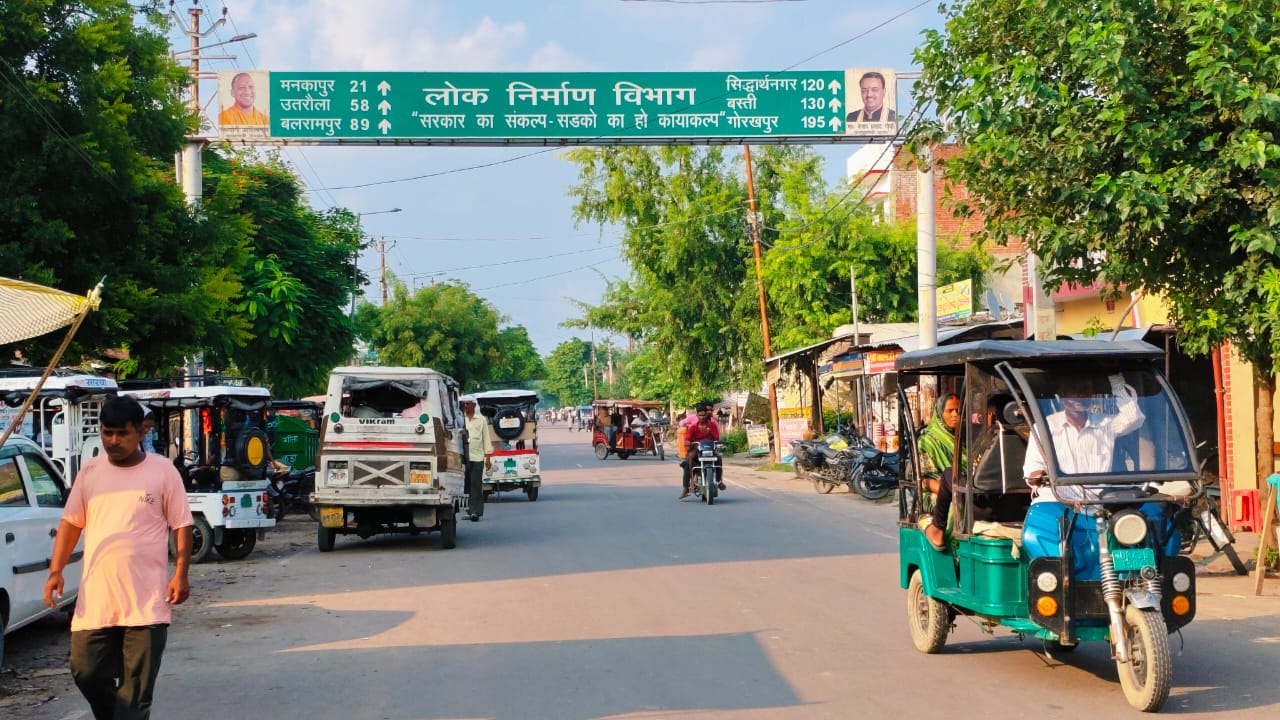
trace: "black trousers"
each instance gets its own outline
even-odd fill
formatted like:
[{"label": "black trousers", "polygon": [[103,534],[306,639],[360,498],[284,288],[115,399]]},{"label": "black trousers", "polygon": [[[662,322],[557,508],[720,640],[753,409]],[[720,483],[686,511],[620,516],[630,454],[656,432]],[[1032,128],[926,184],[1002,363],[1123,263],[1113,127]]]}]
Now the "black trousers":
[{"label": "black trousers", "polygon": [[74,681],[89,704],[95,720],[148,720],[156,681],[167,636],[168,624],[139,627],[117,627],[71,632],[70,668]]},{"label": "black trousers", "polygon": [[484,461],[475,462],[467,461],[464,479],[464,490],[469,496],[469,513],[478,517],[483,517],[485,501],[483,489]]},{"label": "black trousers", "polygon": [[953,473],[952,468],[945,468],[939,479],[939,489],[936,495],[931,520],[932,525],[945,532],[948,520],[948,516],[953,499]]}]

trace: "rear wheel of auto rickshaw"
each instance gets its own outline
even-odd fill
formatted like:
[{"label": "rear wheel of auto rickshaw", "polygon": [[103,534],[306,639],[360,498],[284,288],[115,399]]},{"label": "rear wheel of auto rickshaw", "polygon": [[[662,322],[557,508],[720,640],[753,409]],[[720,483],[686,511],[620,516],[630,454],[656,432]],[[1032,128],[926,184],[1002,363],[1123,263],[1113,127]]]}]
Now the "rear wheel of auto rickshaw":
[{"label": "rear wheel of auto rickshaw", "polygon": [[317,541],[319,552],[331,552],[334,548],[337,534],[337,530],[333,528],[327,528],[317,523]]},{"label": "rear wheel of auto rickshaw", "polygon": [[257,535],[256,529],[225,529],[223,535],[224,543],[214,546],[220,556],[229,560],[235,560],[242,559],[250,554],[256,545]]},{"label": "rear wheel of auto rickshaw", "polygon": [[618,457],[623,460],[628,459],[632,455],[632,451],[628,450],[618,450],[617,453]]},{"label": "rear wheel of auto rickshaw", "polygon": [[826,481],[815,475],[809,477],[810,478],[815,491],[820,494],[830,494],[834,489],[836,485],[834,483]]},{"label": "rear wheel of auto rickshaw", "polygon": [[909,625],[913,643],[921,652],[932,654],[940,652],[945,643],[950,621],[949,613],[945,604],[928,596],[924,591],[922,573],[916,569],[911,576],[908,588],[907,606]]},{"label": "rear wheel of auto rickshaw", "polygon": [[539,491],[539,486],[528,486],[525,488],[525,492],[530,502],[536,502],[538,497]]},{"label": "rear wheel of auto rickshaw", "polygon": [[441,519],[440,524],[441,546],[444,549],[454,549],[456,546],[456,541],[457,519],[453,516]]},{"label": "rear wheel of auto rickshaw", "polygon": [[603,443],[596,444],[594,449],[595,455],[599,460],[604,460],[608,457],[609,451],[608,446]]},{"label": "rear wheel of auto rickshaw", "polygon": [[[213,535],[212,528],[202,514],[193,514],[191,558],[191,564],[200,563],[207,559],[213,548]],[[170,555],[176,557],[176,548],[172,532],[169,541],[169,549]]]},{"label": "rear wheel of auto rickshaw", "polygon": [[656,446],[656,453],[660,461],[665,461],[665,454],[664,447],[662,443],[658,443]]},{"label": "rear wheel of auto rickshaw", "polygon": [[1155,609],[1142,610],[1131,604],[1126,610],[1124,619],[1129,645],[1130,659],[1128,663],[1117,662],[1117,671],[1126,698],[1132,707],[1144,712],[1156,712],[1160,710],[1167,698],[1170,690],[1172,670],[1167,628],[1161,613]]}]

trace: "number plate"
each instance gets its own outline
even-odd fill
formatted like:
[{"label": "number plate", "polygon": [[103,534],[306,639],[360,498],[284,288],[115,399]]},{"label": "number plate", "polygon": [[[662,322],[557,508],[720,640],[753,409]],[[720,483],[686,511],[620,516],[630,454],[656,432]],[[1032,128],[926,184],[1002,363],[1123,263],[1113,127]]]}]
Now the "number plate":
[{"label": "number plate", "polygon": [[330,528],[342,527],[344,523],[344,510],[340,507],[320,507],[320,522],[323,527]]},{"label": "number plate", "polygon": [[499,427],[506,429],[519,427],[519,418],[502,418],[499,422]]},{"label": "number plate", "polygon": [[431,473],[427,470],[411,470],[410,475],[410,484],[430,484],[431,480]]},{"label": "number plate", "polygon": [[1149,548],[1121,548],[1112,551],[1115,570],[1119,572],[1131,572],[1138,571],[1145,567],[1155,567],[1155,552]]}]

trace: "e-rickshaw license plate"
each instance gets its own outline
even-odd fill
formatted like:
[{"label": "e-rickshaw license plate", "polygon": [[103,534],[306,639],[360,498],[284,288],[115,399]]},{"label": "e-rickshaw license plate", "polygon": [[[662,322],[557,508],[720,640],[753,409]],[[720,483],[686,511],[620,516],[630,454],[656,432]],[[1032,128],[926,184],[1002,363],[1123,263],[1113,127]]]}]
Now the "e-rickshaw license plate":
[{"label": "e-rickshaw license plate", "polygon": [[1139,571],[1145,567],[1155,567],[1155,551],[1150,548],[1119,548],[1111,551],[1115,571]]},{"label": "e-rickshaw license plate", "polygon": [[501,418],[499,421],[499,427],[506,429],[514,428],[518,427],[520,422],[519,418]]},{"label": "e-rickshaw license plate", "polygon": [[319,513],[321,526],[328,528],[333,528],[342,527],[344,523],[344,509],[341,507],[321,507]]}]

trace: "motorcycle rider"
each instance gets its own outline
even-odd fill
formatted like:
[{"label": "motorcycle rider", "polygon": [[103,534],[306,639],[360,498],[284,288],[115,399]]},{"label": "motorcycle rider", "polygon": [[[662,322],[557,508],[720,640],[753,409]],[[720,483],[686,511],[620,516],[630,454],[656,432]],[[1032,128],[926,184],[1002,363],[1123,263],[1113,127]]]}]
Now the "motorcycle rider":
[{"label": "motorcycle rider", "polygon": [[[687,497],[690,493],[690,486],[692,462],[698,447],[698,443],[703,440],[720,441],[720,434],[719,427],[713,416],[711,403],[704,401],[697,404],[695,409],[696,421],[687,427],[685,438],[686,447],[685,458],[681,463],[683,488],[679,500]],[[717,467],[717,485],[720,490],[725,489],[723,478],[723,467]]]}]

